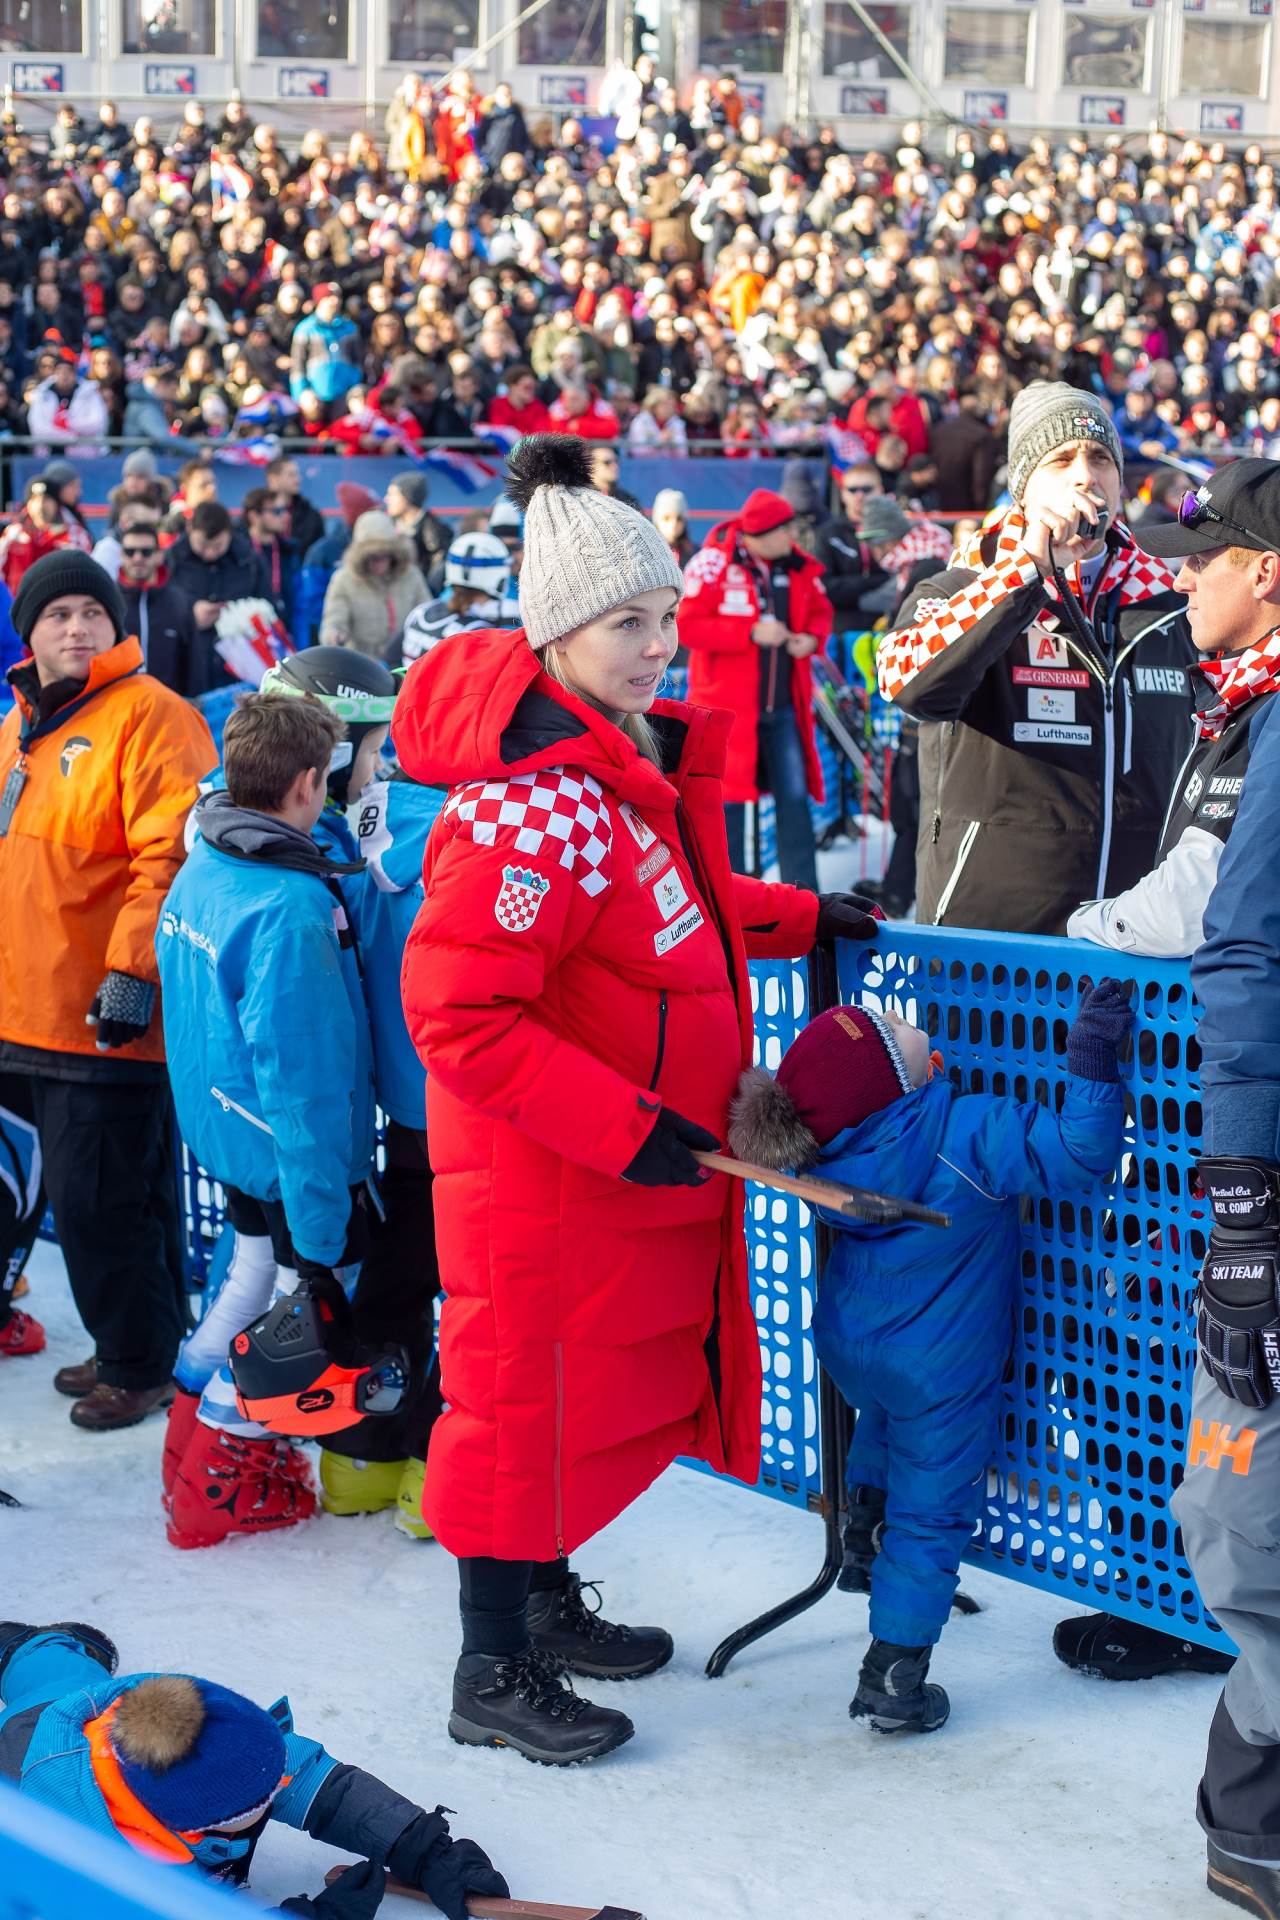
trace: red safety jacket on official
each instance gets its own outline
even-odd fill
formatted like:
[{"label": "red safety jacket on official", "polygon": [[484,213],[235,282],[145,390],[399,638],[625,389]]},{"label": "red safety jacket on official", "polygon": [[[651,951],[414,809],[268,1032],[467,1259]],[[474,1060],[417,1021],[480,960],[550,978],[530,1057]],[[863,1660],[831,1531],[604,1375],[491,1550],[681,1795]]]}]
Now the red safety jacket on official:
[{"label": "red safety jacket on official", "polygon": [[750,1481],[759,1467],[761,1373],[747,1269],[741,1186],[718,1174],[700,1188],[631,1186],[621,1179],[664,1104],[725,1138],[728,1105],[753,1044],[747,958],[806,953],[815,935],[816,896],[730,874],[720,785],[729,716],[659,701],[650,716],[663,748],[665,777],[614,724],[544,675],[522,631],[454,635],[413,665],[398,703],[393,732],[401,764],[413,778],[453,788],[427,846],[424,902],[407,946],[402,979],[406,1023],[428,1068],[428,1121],[444,1304],[440,1351],[446,1412],[433,1431],[423,1513],[451,1554],[541,1560],[572,1550],[614,1518],[678,1455],[694,1455]]},{"label": "red safety jacket on official", "polygon": [[[737,519],[717,523],[685,569],[685,595],[678,614],[679,641],[689,650],[689,692],[691,701],[728,709],[735,716],[724,776],[724,800],[744,803],[758,799],[758,725],[761,703],[761,649],[751,640],[751,631],[765,609],[760,572],[736,551],[740,528]],[[824,648],[833,626],[833,611],[822,584],[822,565],[798,546],[792,549],[792,567],[787,624],[792,631],[811,633]],[[809,792],[815,800],[823,799],[824,782],[815,742],[811,671],[808,659],[790,661],[790,688],[805,764]]]}]

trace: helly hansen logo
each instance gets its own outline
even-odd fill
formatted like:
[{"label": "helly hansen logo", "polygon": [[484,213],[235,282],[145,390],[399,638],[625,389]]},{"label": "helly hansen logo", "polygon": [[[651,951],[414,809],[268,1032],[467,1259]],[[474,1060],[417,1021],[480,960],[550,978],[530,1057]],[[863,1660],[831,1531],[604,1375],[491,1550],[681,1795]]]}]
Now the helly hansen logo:
[{"label": "helly hansen logo", "polygon": [[75,736],[68,740],[60,755],[60,769],[63,776],[68,777],[76,759],[92,749],[92,743],[87,737]]},{"label": "helly hansen logo", "polygon": [[1187,1459],[1188,1467],[1202,1465],[1211,1470],[1219,1470],[1226,1461],[1234,1474],[1243,1476],[1249,1474],[1257,1433],[1255,1429],[1242,1428],[1234,1438],[1230,1425],[1224,1422],[1212,1421],[1205,1423],[1196,1418],[1192,1423]]},{"label": "helly hansen logo", "polygon": [[1137,691],[1141,693],[1162,693],[1178,695],[1186,694],[1187,685],[1184,670],[1174,667],[1150,667],[1138,666],[1135,670],[1135,680]]}]

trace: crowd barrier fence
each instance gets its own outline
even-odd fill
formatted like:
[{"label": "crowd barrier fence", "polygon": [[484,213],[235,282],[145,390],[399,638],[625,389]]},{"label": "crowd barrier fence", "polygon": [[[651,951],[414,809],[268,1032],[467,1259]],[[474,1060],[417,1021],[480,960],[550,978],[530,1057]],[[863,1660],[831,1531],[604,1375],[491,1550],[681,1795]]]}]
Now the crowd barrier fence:
[{"label": "crowd barrier fence", "polygon": [[[1200,1134],[1192,999],[1186,963],[1118,957],[1083,942],[891,923],[872,946],[843,944],[836,950],[835,989],[813,989],[802,963],[756,963],[751,970],[757,1057],[772,1070],[813,1011],[838,999],[894,1009],[927,1028],[959,1090],[1054,1105],[1062,1094],[1067,1030],[1086,986],[1117,971],[1133,986],[1138,1021],[1126,1075],[1126,1141],[1117,1179],[1106,1192],[1025,1202],[1012,1357],[996,1448],[969,1557],[973,1563],[1054,1595],[1066,1607],[1098,1607],[1208,1645],[1230,1645],[1203,1608],[1169,1507],[1185,1453],[1195,1345],[1189,1304],[1207,1239],[1202,1205],[1189,1192],[1189,1172]],[[825,1514],[829,1544],[840,1503],[840,1453],[832,1446],[834,1394],[817,1364],[810,1330],[820,1267],[814,1220],[802,1202],[752,1186],[746,1199],[749,1265],[763,1364],[761,1495]],[[97,1920],[214,1919],[216,1893],[168,1892],[145,1863],[76,1829],[72,1851],[61,1819],[34,1807],[15,1820],[12,1796],[0,1788],[0,1920],[75,1920],[91,1910]],[[193,1280],[206,1274],[221,1227],[221,1194],[208,1176],[184,1155],[183,1194]],[[831,1565],[809,1591],[773,1610],[782,1619],[822,1596],[835,1576]],[[775,1622],[771,1616],[734,1636],[735,1650]]]}]

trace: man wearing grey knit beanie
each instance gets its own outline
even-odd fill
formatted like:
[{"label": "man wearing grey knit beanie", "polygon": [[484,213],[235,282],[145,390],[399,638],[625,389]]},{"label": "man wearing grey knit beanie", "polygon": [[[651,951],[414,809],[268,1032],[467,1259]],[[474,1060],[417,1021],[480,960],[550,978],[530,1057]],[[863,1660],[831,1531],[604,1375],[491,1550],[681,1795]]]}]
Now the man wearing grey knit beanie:
[{"label": "man wearing grey knit beanie", "polygon": [[1166,801],[1191,740],[1190,666],[1196,656],[1171,567],[1139,550],[1122,519],[1122,451],[1114,423],[1102,399],[1059,382],[1035,381],[1014,398],[1009,427],[1008,486],[1012,502],[953,554],[948,569],[920,583],[878,653],[881,694],[920,719],[921,830],[917,848],[917,916],[935,923],[1032,933],[1061,933],[1080,898],[1111,897],[1152,867]]}]

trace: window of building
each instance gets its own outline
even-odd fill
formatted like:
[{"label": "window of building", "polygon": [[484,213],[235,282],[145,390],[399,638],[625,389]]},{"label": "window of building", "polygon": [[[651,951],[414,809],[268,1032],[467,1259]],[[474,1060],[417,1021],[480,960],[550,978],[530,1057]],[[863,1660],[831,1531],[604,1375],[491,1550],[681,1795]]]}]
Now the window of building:
[{"label": "window of building", "polygon": [[215,51],[216,22],[214,0],[122,0],[122,49],[125,54],[158,55],[212,55]]},{"label": "window of building", "polygon": [[[829,0],[825,7],[823,73],[854,81],[876,81],[900,77],[900,71],[878,40],[842,0]],[[864,9],[903,61],[910,57],[911,9],[906,5],[870,5]]]},{"label": "window of building", "polygon": [[258,1],[257,58],[317,59],[345,61],[350,57],[349,0],[263,0]]},{"label": "window of building", "polygon": [[699,65],[710,74],[727,68],[740,73],[782,73],[788,8],[785,0],[699,0]]},{"label": "window of building", "polygon": [[1147,60],[1151,20],[1149,15],[1127,16],[1104,16],[1077,13],[1066,15],[1062,84],[1073,87],[1104,87],[1110,90],[1142,91],[1148,86]]},{"label": "window of building", "polygon": [[389,15],[389,59],[394,62],[451,66],[460,53],[478,46],[480,41],[479,0],[392,0]]},{"label": "window of building", "polygon": [[1189,17],[1183,19],[1183,31],[1180,90],[1184,93],[1199,94],[1221,92],[1240,97],[1260,97],[1264,90],[1268,23],[1264,20],[1211,20]]},{"label": "window of building", "polygon": [[12,54],[57,54],[80,53],[84,49],[83,0],[0,0],[0,51]]},{"label": "window of building", "polygon": [[599,66],[604,65],[606,17],[605,0],[552,0],[521,27],[518,36],[518,59],[521,64],[544,66]]},{"label": "window of building", "polygon": [[948,80],[978,80],[993,86],[1019,86],[1027,84],[1030,46],[1030,12],[989,8],[947,7],[945,26],[944,77]]}]

